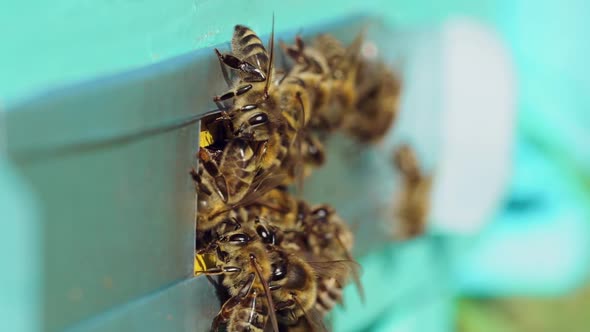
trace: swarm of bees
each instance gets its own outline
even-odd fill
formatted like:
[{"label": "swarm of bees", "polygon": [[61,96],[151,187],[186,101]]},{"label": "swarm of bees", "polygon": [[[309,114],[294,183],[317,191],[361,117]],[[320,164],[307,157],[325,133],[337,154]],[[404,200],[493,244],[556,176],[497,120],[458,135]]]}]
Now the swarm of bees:
[{"label": "swarm of bees", "polygon": [[399,80],[383,63],[367,60],[361,56],[362,34],[347,47],[332,36],[322,35],[307,44],[298,36],[292,45],[281,43],[280,48],[285,60],[282,68],[275,68],[274,30],[267,48],[252,29],[237,24],[231,43],[231,54],[215,50],[228,90],[213,98],[219,110],[201,120],[201,142],[198,154],[199,167],[191,172],[197,190],[198,202],[195,266],[195,275],[205,274],[216,285],[223,304],[212,324],[211,331],[326,331],[323,320],[333,307],[342,300],[342,289],[349,282],[355,282],[361,292],[358,264],[352,258],[353,234],[334,209],[327,204],[313,205],[298,197],[305,178],[325,161],[323,140],[332,132],[339,130],[364,143],[376,142],[385,135],[395,118],[400,90]]}]

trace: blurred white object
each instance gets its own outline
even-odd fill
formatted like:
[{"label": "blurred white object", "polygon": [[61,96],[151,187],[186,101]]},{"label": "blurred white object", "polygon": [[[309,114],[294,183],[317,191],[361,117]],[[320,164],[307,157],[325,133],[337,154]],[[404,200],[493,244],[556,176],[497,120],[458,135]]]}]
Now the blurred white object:
[{"label": "blurred white object", "polygon": [[432,230],[438,233],[455,233],[464,234],[475,233],[482,228],[497,207],[510,177],[511,158],[515,117],[515,75],[508,52],[494,32],[480,23],[465,19],[455,19],[447,22],[434,34],[423,34],[423,40],[418,42],[406,75],[405,99],[399,125],[394,135],[402,140],[408,139],[416,145],[419,154],[428,166],[433,167],[434,179],[430,220]]},{"label": "blurred white object", "polygon": [[457,18],[435,28],[392,31],[385,29],[368,30],[367,43],[378,47],[378,54],[394,67],[398,66],[403,77],[402,99],[399,116],[388,136],[376,146],[359,146],[343,135],[333,135],[328,142],[326,166],[316,171],[305,185],[305,194],[312,202],[332,204],[342,216],[354,226],[364,224],[356,230],[356,253],[361,256],[382,245],[394,241],[395,224],[393,206],[400,189],[399,177],[392,161],[393,152],[400,143],[407,142],[416,150],[420,162],[427,172],[434,172],[434,181],[429,231],[448,234],[475,234],[490,218],[502,197],[510,175],[515,106],[514,77],[508,54],[496,35],[480,23]]}]

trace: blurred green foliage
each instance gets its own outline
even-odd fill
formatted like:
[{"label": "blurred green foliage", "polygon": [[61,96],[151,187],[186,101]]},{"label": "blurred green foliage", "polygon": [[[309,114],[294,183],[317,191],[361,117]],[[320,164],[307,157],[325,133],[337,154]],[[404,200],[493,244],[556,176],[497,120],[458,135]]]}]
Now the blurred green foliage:
[{"label": "blurred green foliage", "polygon": [[590,285],[571,294],[556,298],[527,298],[493,299],[463,299],[459,301],[458,332],[553,332],[557,331],[578,332],[587,332],[590,325],[590,316],[587,314],[590,308]]}]

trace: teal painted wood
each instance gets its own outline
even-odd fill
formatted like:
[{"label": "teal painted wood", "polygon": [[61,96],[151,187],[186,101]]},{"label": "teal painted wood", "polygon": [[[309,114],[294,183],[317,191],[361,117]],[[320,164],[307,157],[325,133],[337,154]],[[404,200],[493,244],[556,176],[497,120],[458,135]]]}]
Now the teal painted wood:
[{"label": "teal painted wood", "polygon": [[191,277],[194,247],[194,186],[188,174],[190,168],[196,166],[194,155],[198,145],[198,125],[194,120],[195,115],[206,111],[212,86],[203,84],[209,77],[212,58],[198,54],[179,58],[143,70],[59,90],[15,106],[5,114],[7,153],[38,198],[40,214],[34,229],[40,233],[42,247],[35,253],[41,264],[42,277],[40,291],[44,331],[57,331],[100,312]]},{"label": "teal painted wood", "polygon": [[244,1],[238,0],[213,1],[201,0],[177,0],[164,2],[156,0],[137,1],[125,0],[95,2],[74,0],[57,0],[50,3],[33,5],[17,0],[3,1],[0,13],[0,74],[0,100],[6,103],[27,98],[33,93],[86,79],[150,65],[172,57],[226,42],[235,24],[247,24],[262,33],[269,33],[272,13],[275,13],[277,31],[305,29],[309,26],[341,17],[359,13],[376,14],[386,18],[392,23],[400,25],[423,23],[431,24],[453,13],[488,16],[496,0],[448,0],[437,2],[426,0],[410,1],[394,0],[336,1],[322,1],[304,0],[280,2],[269,0]]},{"label": "teal painted wood", "polygon": [[145,296],[139,299],[114,308],[96,317],[79,323],[67,329],[66,332],[98,332],[131,331],[206,331],[210,328],[211,319],[217,312],[218,303],[213,288],[203,276],[180,282],[172,286]]},{"label": "teal painted wood", "polygon": [[0,331],[38,332],[42,326],[41,315],[41,305],[40,282],[42,278],[41,259],[39,254],[40,248],[41,229],[39,227],[39,216],[35,196],[15,168],[10,165],[3,157],[0,150],[0,286]]}]

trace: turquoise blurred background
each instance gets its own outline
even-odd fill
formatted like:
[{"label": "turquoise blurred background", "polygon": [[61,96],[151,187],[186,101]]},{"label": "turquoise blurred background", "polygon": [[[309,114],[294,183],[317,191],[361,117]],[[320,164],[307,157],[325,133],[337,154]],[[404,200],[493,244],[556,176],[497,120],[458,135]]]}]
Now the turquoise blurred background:
[{"label": "turquoise blurred background", "polygon": [[[518,122],[513,163],[513,178],[503,203],[482,234],[474,238],[442,238],[427,235],[410,243],[392,245],[389,250],[366,257],[363,262],[369,298],[375,298],[387,291],[392,283],[404,285],[407,280],[423,279],[421,289],[396,288],[400,292],[362,307],[354,300],[335,315],[336,330],[399,331],[555,331],[558,325],[562,331],[585,331],[590,324],[582,315],[590,309],[590,293],[577,291],[586,284],[589,269],[590,163],[590,45],[587,34],[590,29],[590,1],[531,0],[365,1],[251,1],[227,1],[219,2],[200,0],[152,1],[92,1],[58,0],[50,3],[3,1],[0,12],[0,107],[25,100],[32,95],[67,84],[148,65],[175,56],[225,42],[234,24],[239,22],[267,32],[272,11],[277,17],[277,31],[292,30],[354,13],[377,13],[397,27],[432,26],[454,16],[470,16],[490,25],[498,32],[513,56],[518,79]],[[0,192],[0,208],[6,217],[34,208],[22,208],[8,200],[28,195],[27,187],[16,193]],[[28,270],[29,264],[21,264],[23,269],[3,277],[34,285],[34,269]],[[0,318],[14,322],[14,331],[25,330],[27,322],[1,306]],[[546,307],[568,303],[570,309],[552,316]],[[32,214],[19,216],[24,221],[17,232],[26,232],[27,220],[34,219]],[[0,249],[15,250],[22,244],[1,243]],[[10,166],[0,165],[0,176],[12,173]],[[396,276],[383,274],[384,265]],[[528,322],[531,316],[542,316],[533,323]],[[346,296],[356,299],[353,289]],[[34,305],[23,300],[18,306]]]}]

